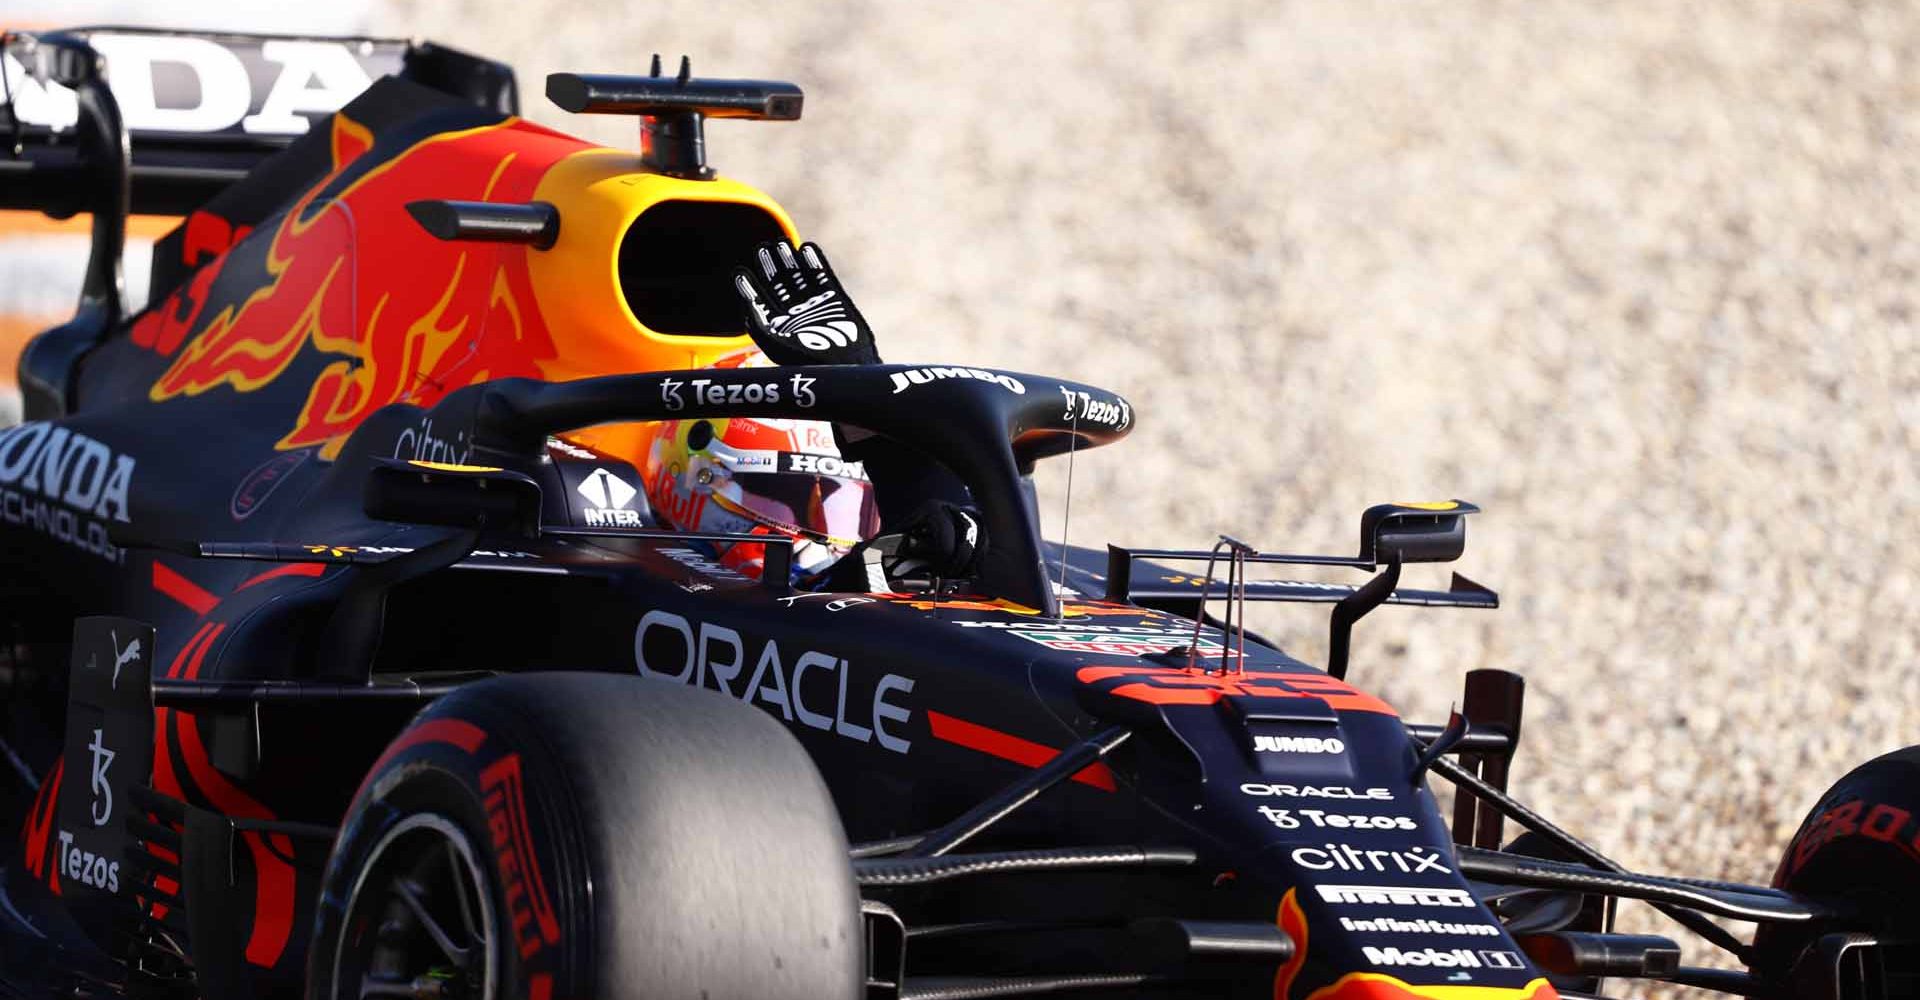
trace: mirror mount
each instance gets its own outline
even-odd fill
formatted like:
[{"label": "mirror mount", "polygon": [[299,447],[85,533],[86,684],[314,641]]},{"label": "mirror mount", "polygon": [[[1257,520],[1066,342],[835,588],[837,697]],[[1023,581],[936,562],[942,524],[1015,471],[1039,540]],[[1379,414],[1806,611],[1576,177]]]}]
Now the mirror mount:
[{"label": "mirror mount", "polygon": [[317,655],[317,674],[321,679],[359,685],[371,685],[373,665],[384,629],[387,596],[394,585],[451,567],[470,555],[479,544],[480,530],[470,528],[454,530],[441,540],[383,561],[361,567],[334,608]]},{"label": "mirror mount", "polygon": [[1391,597],[1399,581],[1403,564],[1411,562],[1448,562],[1459,558],[1465,547],[1465,516],[1480,511],[1477,506],[1458,499],[1438,502],[1377,504],[1362,514],[1359,563],[1383,566],[1380,573],[1338,603],[1330,616],[1328,674],[1343,681],[1348,671],[1353,624]]},{"label": "mirror mount", "polygon": [[436,542],[361,568],[335,607],[318,654],[317,673],[322,679],[368,685],[383,630],[388,593],[398,584],[451,567],[474,553],[483,532],[509,532],[534,538],[539,532],[541,491],[531,476],[499,468],[381,459],[368,473],[363,492],[363,509],[368,516],[380,520],[455,529]]},{"label": "mirror mount", "polygon": [[1336,679],[1344,680],[1348,669],[1351,635],[1355,623],[1384,602],[1393,592],[1400,578],[1401,563],[1393,562],[1385,565],[1380,573],[1337,603],[1330,617],[1329,651],[1327,673]]},{"label": "mirror mount", "polygon": [[379,459],[366,477],[362,507],[368,516],[378,520],[461,529],[469,531],[513,534],[529,538],[540,535],[541,491],[537,482],[525,473],[488,466],[457,465],[413,460]]}]

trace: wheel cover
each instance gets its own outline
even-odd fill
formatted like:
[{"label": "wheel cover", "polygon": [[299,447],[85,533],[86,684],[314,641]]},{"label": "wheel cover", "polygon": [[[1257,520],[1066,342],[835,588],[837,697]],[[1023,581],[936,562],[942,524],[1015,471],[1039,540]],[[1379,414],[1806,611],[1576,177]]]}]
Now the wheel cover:
[{"label": "wheel cover", "polygon": [[490,881],[466,835],[457,825],[435,813],[408,815],[378,840],[362,865],[349,896],[334,961],[333,988],[334,1000],[370,1000],[374,998],[409,998],[413,1000],[495,1000],[500,973]]}]

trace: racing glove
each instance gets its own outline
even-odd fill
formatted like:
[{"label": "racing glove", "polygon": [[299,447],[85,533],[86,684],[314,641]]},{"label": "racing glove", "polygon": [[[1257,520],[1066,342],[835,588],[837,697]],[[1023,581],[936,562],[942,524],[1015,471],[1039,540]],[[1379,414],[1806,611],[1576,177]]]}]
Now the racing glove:
[{"label": "racing glove", "polygon": [[908,518],[897,536],[899,540],[882,564],[890,579],[927,576],[943,579],[966,579],[977,575],[986,545],[985,529],[979,511],[938,499],[926,501]]},{"label": "racing glove", "polygon": [[919,592],[935,585],[974,578],[980,573],[987,542],[984,522],[977,509],[932,498],[921,503],[898,527],[866,542],[818,578],[803,584],[834,590],[877,592]]},{"label": "racing glove", "polygon": [[[881,363],[872,330],[834,274],[826,256],[816,243],[803,243],[797,252],[785,241],[771,241],[757,246],[754,264],[735,270],[735,285],[745,308],[747,329],[756,346],[778,365],[865,365]],[[921,517],[927,498],[940,498],[957,507],[971,499],[963,483],[943,466],[905,445],[850,425],[834,424],[835,441],[844,458],[861,462],[873,483],[883,525],[906,525]]]},{"label": "racing glove", "polygon": [[748,331],[755,344],[777,365],[854,365],[877,364],[880,360],[870,327],[842,287],[817,243],[802,243],[798,253],[784,240],[761,244],[756,251],[756,266],[739,268],[735,273],[735,286],[744,301]]}]

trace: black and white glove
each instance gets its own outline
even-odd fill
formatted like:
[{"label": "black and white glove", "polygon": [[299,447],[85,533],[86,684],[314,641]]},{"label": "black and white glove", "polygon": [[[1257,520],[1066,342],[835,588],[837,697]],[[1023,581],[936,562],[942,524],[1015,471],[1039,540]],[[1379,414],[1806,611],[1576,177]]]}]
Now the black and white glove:
[{"label": "black and white glove", "polygon": [[759,245],[755,267],[736,269],[735,286],[744,301],[749,334],[757,346],[777,365],[837,364],[877,364],[880,360],[869,325],[841,286],[818,245],[810,242],[802,244],[797,254],[784,240]]},{"label": "black and white glove", "polygon": [[882,566],[888,579],[934,578],[950,580],[970,578],[978,574],[987,543],[981,517],[977,510],[940,500],[929,500],[919,506],[895,535],[875,540],[882,555]]},{"label": "black and white glove", "polygon": [[922,502],[894,528],[866,542],[819,576],[800,582],[805,588],[848,591],[915,593],[931,590],[937,582],[944,588],[977,577],[982,569],[988,542],[981,514],[971,507],[936,499]]}]

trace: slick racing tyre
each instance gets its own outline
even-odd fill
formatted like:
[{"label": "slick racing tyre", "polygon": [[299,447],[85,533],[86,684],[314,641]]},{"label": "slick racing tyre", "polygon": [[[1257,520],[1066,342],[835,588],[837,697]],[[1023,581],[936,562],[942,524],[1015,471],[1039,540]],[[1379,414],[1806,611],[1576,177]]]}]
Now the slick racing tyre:
[{"label": "slick racing tyre", "polygon": [[419,715],[388,747],[356,794],[327,866],[308,971],[308,1000],[375,997],[554,998],[854,998],[863,990],[859,907],[843,832],[821,779],[800,747],[773,719],[716,694],[614,674],[540,673],[477,682],[443,697]]},{"label": "slick racing tyre", "polygon": [[[1859,766],[1835,783],[1811,810],[1788,845],[1773,879],[1775,887],[1841,904],[1861,917],[1849,923],[1762,924],[1755,935],[1753,971],[1769,980],[1795,984],[1778,996],[1818,996],[1825,992],[1812,984],[1820,978],[1831,984],[1834,971],[1814,953],[1822,935],[1853,931],[1875,934],[1887,939],[1920,940],[1920,911],[1913,902],[1920,897],[1920,746],[1894,751]],[[1905,955],[1906,948],[1886,952],[1888,984],[1919,985],[1911,977],[1920,972]],[[1897,989],[1891,995],[1912,995]]]}]

